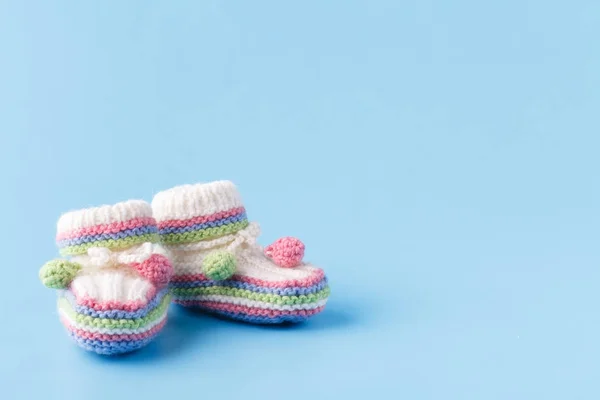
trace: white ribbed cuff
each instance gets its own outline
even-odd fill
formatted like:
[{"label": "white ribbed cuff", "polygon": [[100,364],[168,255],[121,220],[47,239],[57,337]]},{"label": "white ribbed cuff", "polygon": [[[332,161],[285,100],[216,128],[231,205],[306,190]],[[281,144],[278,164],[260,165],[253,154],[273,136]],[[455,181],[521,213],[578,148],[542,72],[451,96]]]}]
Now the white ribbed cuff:
[{"label": "white ribbed cuff", "polygon": [[243,207],[242,201],[238,191],[234,184],[229,181],[216,181],[214,182],[179,186],[160,192],[153,197],[152,204],[153,215],[158,222],[168,220],[183,220],[201,216],[209,215],[236,208]]},{"label": "white ribbed cuff", "polygon": [[136,218],[145,218],[152,217],[152,209],[149,203],[141,200],[130,200],[112,205],[107,205],[67,212],[60,217],[57,223],[57,234],[66,233],[83,228],[127,221]]}]

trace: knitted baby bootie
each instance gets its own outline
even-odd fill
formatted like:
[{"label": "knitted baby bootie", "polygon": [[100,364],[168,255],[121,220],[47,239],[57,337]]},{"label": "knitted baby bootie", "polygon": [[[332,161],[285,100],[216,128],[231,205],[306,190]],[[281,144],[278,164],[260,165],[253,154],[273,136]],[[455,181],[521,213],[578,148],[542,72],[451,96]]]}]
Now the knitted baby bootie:
[{"label": "knitted baby bootie", "polygon": [[60,217],[57,226],[57,242],[61,255],[71,258],[50,261],[43,266],[39,275],[45,286],[59,290],[58,307],[60,318],[72,338],[83,348],[102,354],[116,354],[129,352],[144,346],[152,340],[166,323],[167,311],[170,300],[168,286],[173,270],[165,250],[159,243],[158,229],[149,204],[143,201],[132,200],[113,205],[68,212]]},{"label": "knitted baby bootie", "polygon": [[154,216],[157,220],[162,244],[168,248],[173,263],[174,273],[170,286],[174,301],[180,305],[200,308],[232,318],[257,323],[277,323],[287,321],[298,322],[322,311],[330,292],[323,270],[302,262],[305,247],[298,239],[284,238],[263,250],[257,245],[256,240],[260,232],[257,223],[249,223],[241,199],[235,186],[230,181],[218,181],[213,183],[181,186],[158,193],[154,198],[152,204]]}]

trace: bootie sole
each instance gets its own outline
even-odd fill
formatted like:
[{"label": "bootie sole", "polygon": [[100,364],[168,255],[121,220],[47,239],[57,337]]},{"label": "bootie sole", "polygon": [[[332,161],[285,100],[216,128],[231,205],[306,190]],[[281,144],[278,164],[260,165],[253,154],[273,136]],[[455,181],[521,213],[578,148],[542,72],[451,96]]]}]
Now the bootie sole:
[{"label": "bootie sole", "polygon": [[212,281],[202,274],[192,275],[181,275],[173,277],[170,286],[174,303],[187,307],[197,308],[233,319],[254,323],[267,324],[290,322],[301,322],[323,311],[330,293],[329,286],[322,270],[316,268],[311,275],[302,280],[266,281],[239,275],[235,275],[229,279],[221,281]]}]

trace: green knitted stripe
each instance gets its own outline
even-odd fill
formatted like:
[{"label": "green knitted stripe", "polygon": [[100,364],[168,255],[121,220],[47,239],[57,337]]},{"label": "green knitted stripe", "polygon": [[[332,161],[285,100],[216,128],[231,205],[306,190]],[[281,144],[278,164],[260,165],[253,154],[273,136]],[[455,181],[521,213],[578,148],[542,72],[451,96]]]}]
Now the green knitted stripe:
[{"label": "green knitted stripe", "polygon": [[271,303],[279,305],[292,305],[312,303],[328,298],[330,293],[330,288],[327,286],[321,291],[308,295],[284,296],[272,294],[259,293],[248,290],[226,287],[220,287],[181,288],[175,288],[171,289],[172,294],[179,299],[183,300],[187,297],[191,297],[205,295],[219,295],[243,298],[258,301]]},{"label": "green knitted stripe", "polygon": [[209,228],[190,232],[180,233],[173,233],[161,235],[162,242],[166,244],[179,244],[195,242],[203,240],[211,239],[234,233],[242,229],[246,228],[249,224],[248,220],[238,222],[217,227]]},{"label": "green knitted stripe", "polygon": [[120,329],[138,329],[147,325],[160,318],[170,304],[171,296],[166,294],[159,305],[150,311],[147,315],[142,318],[136,319],[121,319],[97,318],[82,314],[77,313],[66,298],[59,298],[58,303],[59,309],[65,312],[71,320],[73,320],[79,324],[97,328]]},{"label": "green knitted stripe", "polygon": [[159,241],[159,236],[156,232],[137,236],[132,236],[120,239],[111,239],[99,241],[96,241],[79,245],[65,247],[60,250],[60,254],[64,256],[71,255],[85,254],[89,248],[96,247],[104,247],[115,250],[127,248],[140,243],[148,242],[155,243]]}]

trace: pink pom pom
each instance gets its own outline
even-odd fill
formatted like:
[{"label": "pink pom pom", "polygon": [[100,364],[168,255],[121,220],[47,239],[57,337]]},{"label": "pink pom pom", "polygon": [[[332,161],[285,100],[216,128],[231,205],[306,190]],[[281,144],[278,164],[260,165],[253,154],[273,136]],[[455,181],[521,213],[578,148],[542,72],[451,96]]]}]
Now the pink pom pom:
[{"label": "pink pom pom", "polygon": [[135,264],[133,266],[140,274],[156,285],[160,286],[165,285],[169,282],[173,273],[173,268],[168,258],[159,254],[154,254],[141,263]]},{"label": "pink pom pom", "polygon": [[282,267],[289,268],[295,267],[301,264],[305,250],[305,245],[298,239],[291,237],[284,237],[277,240],[273,243],[265,248],[264,254],[272,259],[274,263]]}]

